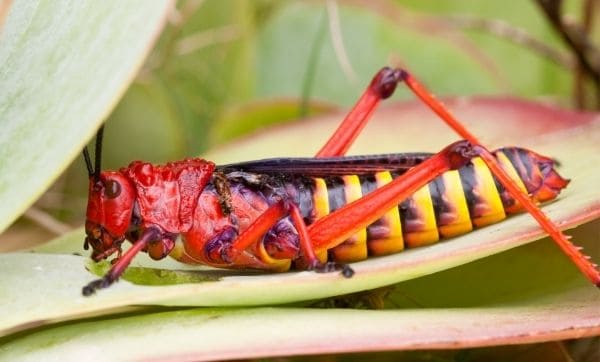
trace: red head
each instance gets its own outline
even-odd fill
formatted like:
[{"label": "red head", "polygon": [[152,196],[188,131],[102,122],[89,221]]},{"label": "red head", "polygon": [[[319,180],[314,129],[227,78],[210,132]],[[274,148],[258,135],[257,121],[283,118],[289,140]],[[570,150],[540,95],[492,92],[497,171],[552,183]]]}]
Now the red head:
[{"label": "red head", "polygon": [[136,191],[129,179],[119,172],[105,171],[96,176],[95,174],[90,177],[89,188],[89,194],[85,227],[87,236],[85,240],[85,248],[91,245],[93,249],[92,258],[98,261],[120,250],[121,245],[130,226],[136,195]]},{"label": "red head", "polygon": [[96,138],[95,166],[93,167],[87,148],[83,152],[89,175],[89,196],[87,209],[85,249],[91,245],[93,249],[92,258],[97,261],[107,257],[116,252],[120,255],[122,242],[127,237],[135,243],[140,236],[139,232],[143,233],[151,229],[160,233],[157,240],[145,240],[153,242],[148,249],[152,257],[161,258],[167,255],[172,248],[175,234],[186,232],[192,227],[194,220],[194,212],[199,195],[210,180],[215,167],[214,163],[201,159],[187,159],[156,166],[135,160],[129,166],[118,171],[110,171],[100,172],[100,165],[102,134],[102,127]]}]

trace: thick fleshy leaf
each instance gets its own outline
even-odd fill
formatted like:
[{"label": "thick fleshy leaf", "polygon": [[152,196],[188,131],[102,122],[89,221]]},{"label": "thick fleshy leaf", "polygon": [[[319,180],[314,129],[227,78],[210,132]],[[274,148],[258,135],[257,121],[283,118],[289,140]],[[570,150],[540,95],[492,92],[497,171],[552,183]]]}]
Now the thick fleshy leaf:
[{"label": "thick fleshy leaf", "polygon": [[[527,245],[483,260],[424,278],[421,289],[431,291],[428,297],[409,284],[419,281],[397,284],[392,292],[394,305],[402,299],[411,301],[412,307],[379,311],[350,309],[276,308],[210,308],[179,310],[149,310],[145,313],[127,314],[104,320],[94,319],[69,323],[0,339],[0,359],[11,360],[72,359],[85,354],[87,360],[216,360],[267,356],[409,349],[460,348],[502,344],[527,343],[596,335],[600,334],[599,292],[582,280],[549,240]],[[562,273],[547,273],[549,268],[564,268]],[[575,235],[581,237],[589,230],[578,231]],[[600,258],[600,249],[596,248],[595,256]],[[596,231],[600,224],[596,221],[593,227]],[[139,344],[145,348],[131,348]]]},{"label": "thick fleshy leaf", "polygon": [[2,125],[0,136],[0,189],[0,231],[4,229],[36,199],[79,153],[125,90],[137,71],[162,27],[170,1],[162,0],[149,3],[144,1],[38,1],[14,2],[4,22],[0,40],[0,121]]},{"label": "thick fleshy leaf", "polygon": [[[8,254],[1,256],[0,271],[5,275],[0,288],[11,301],[0,312],[0,328],[6,333],[38,323],[78,317],[91,313],[104,313],[127,306],[145,304],[199,306],[259,305],[292,302],[326,297],[380,287],[453,267],[518,246],[541,237],[542,233],[528,215],[519,215],[500,223],[446,242],[385,257],[375,258],[353,264],[356,274],[352,279],[345,279],[337,274],[320,274],[301,272],[270,275],[204,272],[195,273],[133,268],[123,281],[91,298],[83,298],[80,294],[81,286],[95,277],[84,271],[85,257],[63,255]],[[593,114],[579,114],[515,100],[501,99],[477,99],[451,102],[450,106],[479,133],[496,145],[511,143],[529,146],[538,151],[557,158],[562,162],[561,173],[574,179],[558,200],[543,209],[565,229],[598,218],[600,212],[600,191],[588,185],[600,184],[600,173],[589,165],[589,155],[597,154],[600,125]],[[451,141],[453,136],[420,104],[407,103],[382,110],[354,151],[367,153],[371,147],[381,151],[424,150],[417,148],[424,128],[433,148]],[[279,128],[237,143],[212,155],[226,161],[236,157],[238,152],[248,159],[254,154],[261,158],[265,144],[279,144],[283,154],[309,154],[340,118],[336,116]],[[540,280],[541,296],[549,284],[570,291],[573,286],[586,290],[590,287],[574,269],[566,281]],[[78,232],[45,248],[44,252],[81,252],[82,233]],[[156,284],[167,277],[167,284],[185,283],[176,285],[148,286],[129,284],[127,278],[141,284]],[[518,275],[506,275],[507,282],[519,279]],[[363,139],[378,140],[372,147]],[[161,265],[145,262],[140,256],[142,266]],[[180,269],[172,263],[161,267]],[[592,233],[591,242],[597,242],[597,236]],[[297,140],[297,134],[302,134],[302,143]],[[511,137],[511,130],[519,130]]]}]

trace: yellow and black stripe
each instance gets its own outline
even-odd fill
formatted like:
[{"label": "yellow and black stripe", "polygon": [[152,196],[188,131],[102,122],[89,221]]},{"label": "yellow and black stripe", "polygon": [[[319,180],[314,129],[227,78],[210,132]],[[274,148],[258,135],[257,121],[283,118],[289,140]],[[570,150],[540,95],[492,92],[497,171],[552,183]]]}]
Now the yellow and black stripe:
[{"label": "yellow and black stripe", "polygon": [[[384,255],[398,252],[404,249],[431,244],[443,238],[448,238],[469,232],[474,228],[492,224],[505,218],[506,214],[518,210],[513,199],[503,193],[503,188],[498,184],[485,164],[480,158],[474,158],[471,163],[457,171],[448,171],[420,189],[397,207],[390,210],[381,218],[343,243],[329,250],[330,257],[340,262],[351,262],[365,259],[370,255]],[[352,175],[318,178],[313,178],[312,199],[313,208],[309,222],[316,220],[392,181],[398,174],[386,170],[368,175]],[[496,154],[501,165],[524,191],[525,187],[510,160],[501,151]]]}]

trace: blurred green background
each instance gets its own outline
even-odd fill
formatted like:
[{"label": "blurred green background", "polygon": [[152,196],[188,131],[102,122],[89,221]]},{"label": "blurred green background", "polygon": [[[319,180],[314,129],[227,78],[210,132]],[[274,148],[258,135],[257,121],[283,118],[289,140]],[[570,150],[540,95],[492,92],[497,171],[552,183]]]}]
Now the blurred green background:
[{"label": "blurred green background", "polygon": [[[198,155],[227,141],[275,123],[298,121],[313,115],[351,106],[377,70],[385,65],[400,65],[409,69],[439,96],[492,95],[510,94],[528,98],[549,100],[568,106],[574,106],[574,58],[549,23],[535,1],[512,2],[452,0],[304,1],[185,0],[176,2],[161,36],[137,77],[106,123],[104,168],[119,168],[136,159],[160,162]],[[87,177],[82,159],[78,159],[33,208],[2,236],[2,248],[8,250],[24,242],[45,240],[83,222],[87,188]],[[573,0],[563,3],[564,12],[576,21],[584,12],[585,2]],[[401,86],[394,99],[408,99],[412,96]],[[284,156],[274,149],[273,156]]]}]

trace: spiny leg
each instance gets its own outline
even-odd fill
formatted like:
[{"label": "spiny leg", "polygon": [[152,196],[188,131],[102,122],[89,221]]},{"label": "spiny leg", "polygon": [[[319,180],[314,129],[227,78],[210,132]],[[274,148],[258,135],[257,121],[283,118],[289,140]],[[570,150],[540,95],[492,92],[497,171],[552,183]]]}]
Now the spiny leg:
[{"label": "spiny leg", "polygon": [[499,181],[508,191],[536,220],[540,225],[555,241],[561,249],[569,256],[584,275],[598,287],[600,287],[600,271],[597,270],[597,266],[589,261],[589,257],[582,254],[579,248],[572,244],[553,222],[543,213],[525,193],[520,190],[516,184],[499,165],[494,156],[481,144],[477,138],[462,125],[420,82],[405,70],[385,67],[377,73],[355,106],[346,117],[332,136],[318,153],[317,157],[343,156],[369,120],[380,101],[391,96],[396,87],[397,83],[403,81],[411,90],[420,99],[450,127],[463,138],[478,146],[482,158]]},{"label": "spiny leg", "polygon": [[480,148],[480,156],[488,166],[492,172],[500,182],[510,193],[536,220],[541,227],[545,230],[561,249],[575,264],[580,271],[595,285],[600,289],[600,272],[597,268],[597,265],[591,262],[589,257],[583,254],[580,247],[578,247],[571,242],[569,237],[562,232],[555,223],[550,220],[541,210],[516,184],[506,173],[501,167],[495,157],[488,150],[481,146],[477,146]]},{"label": "spiny leg", "polygon": [[589,258],[581,253],[579,248],[569,241],[569,239],[541,210],[515,183],[500,166],[495,157],[479,142],[475,136],[471,133],[448,111],[444,105],[440,102],[419,82],[414,77],[404,70],[400,70],[400,77],[415,94],[447,124],[457,133],[463,138],[468,140],[473,144],[479,147],[480,156],[503,186],[508,190],[512,197],[519,201],[524,208],[533,216],[541,227],[548,233],[561,249],[575,264],[584,275],[595,285],[600,288],[600,272],[595,264],[591,263]]}]

